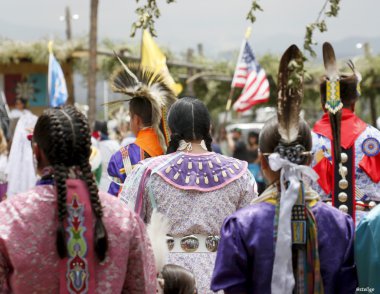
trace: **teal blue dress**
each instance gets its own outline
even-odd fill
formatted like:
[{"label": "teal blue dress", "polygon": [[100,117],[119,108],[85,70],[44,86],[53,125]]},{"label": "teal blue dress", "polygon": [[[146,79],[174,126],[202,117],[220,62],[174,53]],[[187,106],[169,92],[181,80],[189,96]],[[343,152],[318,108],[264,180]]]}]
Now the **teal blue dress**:
[{"label": "teal blue dress", "polygon": [[[359,288],[366,288],[368,292],[374,293],[380,293],[380,205],[378,205],[364,218],[362,220],[357,227],[356,231],[355,248],[355,255],[358,273],[359,283]],[[372,290],[367,289],[372,287]]]}]

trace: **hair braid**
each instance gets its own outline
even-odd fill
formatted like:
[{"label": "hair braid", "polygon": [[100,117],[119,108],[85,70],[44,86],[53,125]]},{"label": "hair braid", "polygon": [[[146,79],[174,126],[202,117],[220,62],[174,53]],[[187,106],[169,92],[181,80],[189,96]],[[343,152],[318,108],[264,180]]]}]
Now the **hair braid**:
[{"label": "hair braid", "polygon": [[[64,163],[66,162],[68,157],[67,146],[64,134],[64,130],[60,121],[58,117],[53,114],[51,118],[51,132],[53,137],[58,139],[52,142],[53,145],[48,154],[48,158],[51,158],[53,162],[51,162],[54,169],[54,177],[57,194],[58,217],[59,223],[56,233],[56,247],[60,258],[64,258],[67,256],[66,239],[66,235],[64,227],[64,221],[67,213],[66,200],[67,195],[66,182],[68,172],[67,168]],[[61,163],[58,162],[58,157],[60,160]]]},{"label": "hair braid", "polygon": [[179,145],[179,141],[182,139],[186,141],[205,140],[208,151],[212,151],[211,144],[212,140],[210,134],[210,129],[211,123],[209,114],[206,106],[196,98],[185,97],[180,99],[172,105],[168,115],[168,125],[172,133],[171,139],[167,153],[175,152]]},{"label": "hair braid", "polygon": [[86,183],[90,196],[91,207],[96,218],[94,234],[94,249],[99,260],[104,261],[108,247],[108,241],[106,229],[102,221],[103,212],[98,194],[98,190],[91,168],[89,161],[91,150],[90,130],[86,118],[74,106],[66,106],[61,109],[49,109],[44,112],[37,122],[34,133],[34,140],[44,152],[49,162],[54,169],[54,177],[57,194],[58,218],[59,224],[57,230],[56,246],[59,255],[62,259],[67,256],[66,232],[65,233],[64,223],[67,212],[66,204],[67,192],[66,181],[68,177],[68,169],[74,166],[78,166],[82,172],[82,179]]},{"label": "hair braid", "polygon": [[53,165],[54,171],[54,176],[57,193],[58,212],[58,216],[59,224],[57,230],[56,245],[58,253],[61,259],[67,257],[66,239],[66,235],[64,227],[64,220],[66,216],[67,212],[66,203],[66,195],[67,191],[66,187],[67,169],[64,165]]},{"label": "hair braid", "polygon": [[172,133],[170,137],[170,140],[169,145],[167,149],[167,154],[169,154],[177,151],[177,148],[178,150],[180,140],[184,139],[182,137],[182,136],[176,133]]},{"label": "hair braid", "polygon": [[211,135],[210,132],[208,132],[203,136],[207,149],[207,150],[211,152],[212,150],[212,142],[213,140]]},{"label": "hair braid", "polygon": [[94,246],[97,256],[100,261],[104,261],[108,247],[108,238],[106,229],[102,220],[103,212],[98,193],[98,189],[91,168],[89,161],[91,150],[90,130],[86,118],[80,113],[73,111],[67,111],[76,118],[77,126],[77,135],[78,141],[75,152],[78,152],[79,160],[79,166],[82,172],[83,180],[85,181],[89,191],[91,204],[93,212],[96,218],[94,237]]}]

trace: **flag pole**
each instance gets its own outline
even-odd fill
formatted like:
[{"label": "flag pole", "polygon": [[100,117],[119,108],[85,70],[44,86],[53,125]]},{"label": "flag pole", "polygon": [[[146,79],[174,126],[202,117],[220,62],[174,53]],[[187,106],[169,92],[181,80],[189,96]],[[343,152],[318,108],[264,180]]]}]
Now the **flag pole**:
[{"label": "flag pole", "polygon": [[49,54],[52,54],[53,52],[53,42],[51,39],[48,43],[48,50]]},{"label": "flag pole", "polygon": [[[225,125],[227,121],[228,113],[230,112],[232,104],[232,102],[234,91],[235,88],[232,85],[232,81],[231,83],[231,88],[227,101],[226,105],[225,114],[223,125]],[[244,50],[244,46],[251,34],[252,28],[250,27],[246,28],[245,37],[243,40],[239,54],[238,59],[235,70],[234,75],[235,75],[239,62],[242,57],[242,55]]]},{"label": "flag pole", "polygon": [[228,115],[228,114],[230,111],[232,103],[232,100],[235,88],[233,87],[231,87],[230,92],[228,97],[226,106],[224,119],[223,124],[225,126],[227,121]]}]

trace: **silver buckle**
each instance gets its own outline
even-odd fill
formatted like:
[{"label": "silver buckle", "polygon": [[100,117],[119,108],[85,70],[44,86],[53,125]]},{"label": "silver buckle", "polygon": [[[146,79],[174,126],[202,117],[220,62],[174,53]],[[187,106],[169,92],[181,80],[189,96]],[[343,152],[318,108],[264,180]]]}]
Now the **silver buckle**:
[{"label": "silver buckle", "polygon": [[205,243],[207,250],[211,252],[216,252],[217,250],[220,238],[220,236],[213,236],[211,235],[207,237]]},{"label": "silver buckle", "polygon": [[[185,236],[179,240],[172,237],[173,236],[168,235],[167,238],[167,244],[169,251],[172,251],[175,246],[175,242],[179,241],[181,249],[185,252],[188,253],[196,252],[199,249],[200,245],[200,241],[198,237],[194,235],[191,235]],[[220,238],[219,236],[218,236],[211,235],[207,236],[204,242],[205,242],[205,246],[208,252],[216,252],[217,250]]]},{"label": "silver buckle", "polygon": [[197,237],[193,235],[189,235],[191,236],[186,236],[181,239],[180,244],[181,247],[184,251],[189,253],[194,252],[199,248],[199,241]]}]

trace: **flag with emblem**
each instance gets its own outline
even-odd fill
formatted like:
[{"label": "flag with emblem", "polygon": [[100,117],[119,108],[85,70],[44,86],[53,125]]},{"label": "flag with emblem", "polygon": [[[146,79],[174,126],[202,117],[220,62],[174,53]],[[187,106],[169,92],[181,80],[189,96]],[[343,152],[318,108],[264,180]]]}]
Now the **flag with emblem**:
[{"label": "flag with emblem", "polygon": [[51,107],[57,107],[62,105],[66,103],[68,95],[65,78],[62,69],[60,65],[54,56],[52,52],[50,52],[49,58],[48,81],[49,103]]},{"label": "flag with emblem", "polygon": [[264,70],[257,62],[250,46],[246,40],[244,40],[232,82],[232,87],[239,88],[243,88],[241,95],[234,104],[233,107],[235,111],[242,112],[247,110],[257,104],[268,102],[270,94],[269,83]]}]

